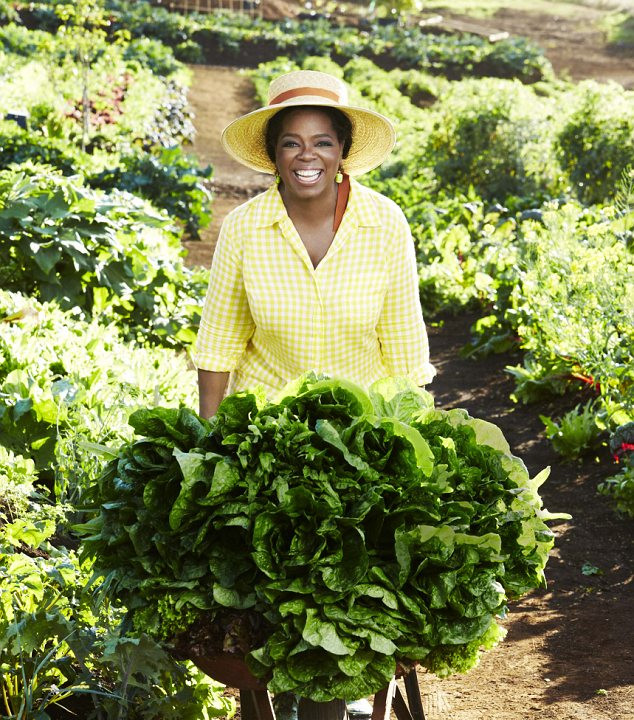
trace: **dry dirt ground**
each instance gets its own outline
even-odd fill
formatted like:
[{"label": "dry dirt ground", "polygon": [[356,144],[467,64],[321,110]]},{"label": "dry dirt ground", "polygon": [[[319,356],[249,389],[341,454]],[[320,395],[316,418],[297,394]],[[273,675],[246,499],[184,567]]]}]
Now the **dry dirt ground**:
[{"label": "dry dirt ground", "polygon": [[[548,587],[512,604],[504,622],[509,635],[499,647],[483,655],[480,665],[468,674],[442,680],[421,672],[420,677],[426,720],[634,720],[634,522],[618,518],[603,498],[596,495],[596,483],[613,468],[591,458],[579,464],[561,464],[543,437],[538,413],[555,414],[558,406],[514,406],[509,399],[513,381],[503,367],[520,362],[518,357],[498,356],[476,362],[459,358],[458,350],[469,338],[470,317],[464,316],[438,322],[429,327],[432,356],[439,373],[430,388],[441,407],[465,407],[472,415],[486,418],[501,425],[515,453],[522,457],[533,474],[550,464],[552,475],[541,490],[548,509],[572,513],[572,520],[552,525],[558,539],[547,569]],[[269,177],[254,173],[229,159],[220,148],[220,131],[228,121],[256,106],[249,81],[234,68],[195,66],[190,101],[196,114],[197,137],[193,150],[204,161],[214,164],[214,221],[199,243],[188,243],[190,264],[209,264],[220,221],[231,208],[271,182]],[[573,78],[592,77],[602,80],[612,78],[634,88],[634,59],[620,58],[606,51],[589,22],[594,11],[581,8],[579,21],[501,12],[487,25],[517,33],[519,29],[539,40],[559,73],[565,71]],[[587,575],[581,571],[586,563],[599,569],[597,574]]]},{"label": "dry dirt ground", "polygon": [[[540,13],[520,12],[510,9],[501,9],[491,19],[483,20],[468,18],[469,23],[484,30],[506,31],[513,35],[522,35],[535,41],[543,50],[558,75],[577,81],[588,78],[600,81],[615,80],[628,89],[634,89],[634,53],[606,47],[603,35],[597,26],[606,11],[580,6],[574,17],[562,17]],[[439,11],[448,18],[464,19],[449,12]]]}]

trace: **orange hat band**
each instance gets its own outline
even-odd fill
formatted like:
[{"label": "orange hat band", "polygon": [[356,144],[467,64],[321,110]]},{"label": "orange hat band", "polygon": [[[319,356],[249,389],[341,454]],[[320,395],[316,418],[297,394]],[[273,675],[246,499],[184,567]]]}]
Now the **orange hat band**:
[{"label": "orange hat band", "polygon": [[335,92],[321,88],[299,87],[281,93],[271,100],[269,104],[270,105],[278,104],[290,99],[303,96],[320,96],[334,101],[338,103],[340,102],[340,96]]}]

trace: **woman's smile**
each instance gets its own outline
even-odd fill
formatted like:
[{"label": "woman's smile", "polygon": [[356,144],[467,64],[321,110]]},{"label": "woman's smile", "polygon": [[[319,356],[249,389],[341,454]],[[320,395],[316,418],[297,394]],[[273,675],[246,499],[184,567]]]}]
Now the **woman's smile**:
[{"label": "woman's smile", "polygon": [[302,170],[298,170],[294,171],[294,173],[300,183],[304,184],[309,185],[315,184],[320,178],[323,173],[323,171],[319,169],[306,169]]}]

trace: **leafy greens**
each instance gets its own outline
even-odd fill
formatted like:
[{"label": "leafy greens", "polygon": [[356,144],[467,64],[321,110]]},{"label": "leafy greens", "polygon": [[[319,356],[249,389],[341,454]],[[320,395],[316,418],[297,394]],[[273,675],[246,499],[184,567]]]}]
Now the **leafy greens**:
[{"label": "leafy greens", "polygon": [[293,691],[315,701],[362,697],[387,685],[398,661],[415,661],[440,674],[467,670],[477,662],[480,648],[493,646],[504,634],[495,619],[505,611],[507,600],[544,584],[543,570],[554,538],[544,521],[556,517],[543,511],[537,489],[548,471],[531,480],[522,461],[512,456],[499,428],[459,410],[435,410],[431,396],[400,378],[383,379],[366,392],[348,382],[308,375],[293,383],[272,404],[248,392],[227,397],[210,423],[184,408],[137,411],[130,422],[142,439],[124,446],[106,468],[92,494],[95,517],[84,526],[83,554],[94,557],[97,573],[110,574],[119,598],[129,606],[142,629],[168,640],[192,625],[197,612],[210,623],[219,622],[227,611],[255,614],[269,625],[265,641],[252,646],[245,659],[254,675],[266,679],[271,692]]}]

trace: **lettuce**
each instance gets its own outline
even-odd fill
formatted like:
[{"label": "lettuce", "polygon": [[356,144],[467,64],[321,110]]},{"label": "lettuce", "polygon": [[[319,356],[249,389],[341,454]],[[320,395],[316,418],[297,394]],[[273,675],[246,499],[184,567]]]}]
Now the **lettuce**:
[{"label": "lettuce", "polygon": [[264,636],[250,645],[246,659],[253,674],[266,680],[272,692],[292,691],[315,701],[362,697],[387,685],[398,661],[417,661],[440,674],[463,671],[476,664],[481,647],[492,647],[504,634],[495,619],[505,613],[507,601],[544,584],[544,570],[553,535],[536,489],[547,473],[531,481],[522,461],[512,456],[500,429],[461,410],[436,410],[430,395],[398,377],[381,380],[366,392],[349,382],[309,375],[299,378],[270,403],[250,392],[227,397],[209,424],[187,410],[146,409],[131,416],[132,426],[145,437],[122,447],[101,476],[91,496],[94,518],[84,526],[83,556],[94,558],[96,573],[112,577],[111,591],[132,610],[143,629],[167,640],[182,631],[172,613],[161,616],[161,607],[181,607],[190,624],[194,608],[201,622],[218,629],[228,612],[237,612],[266,624]]}]

